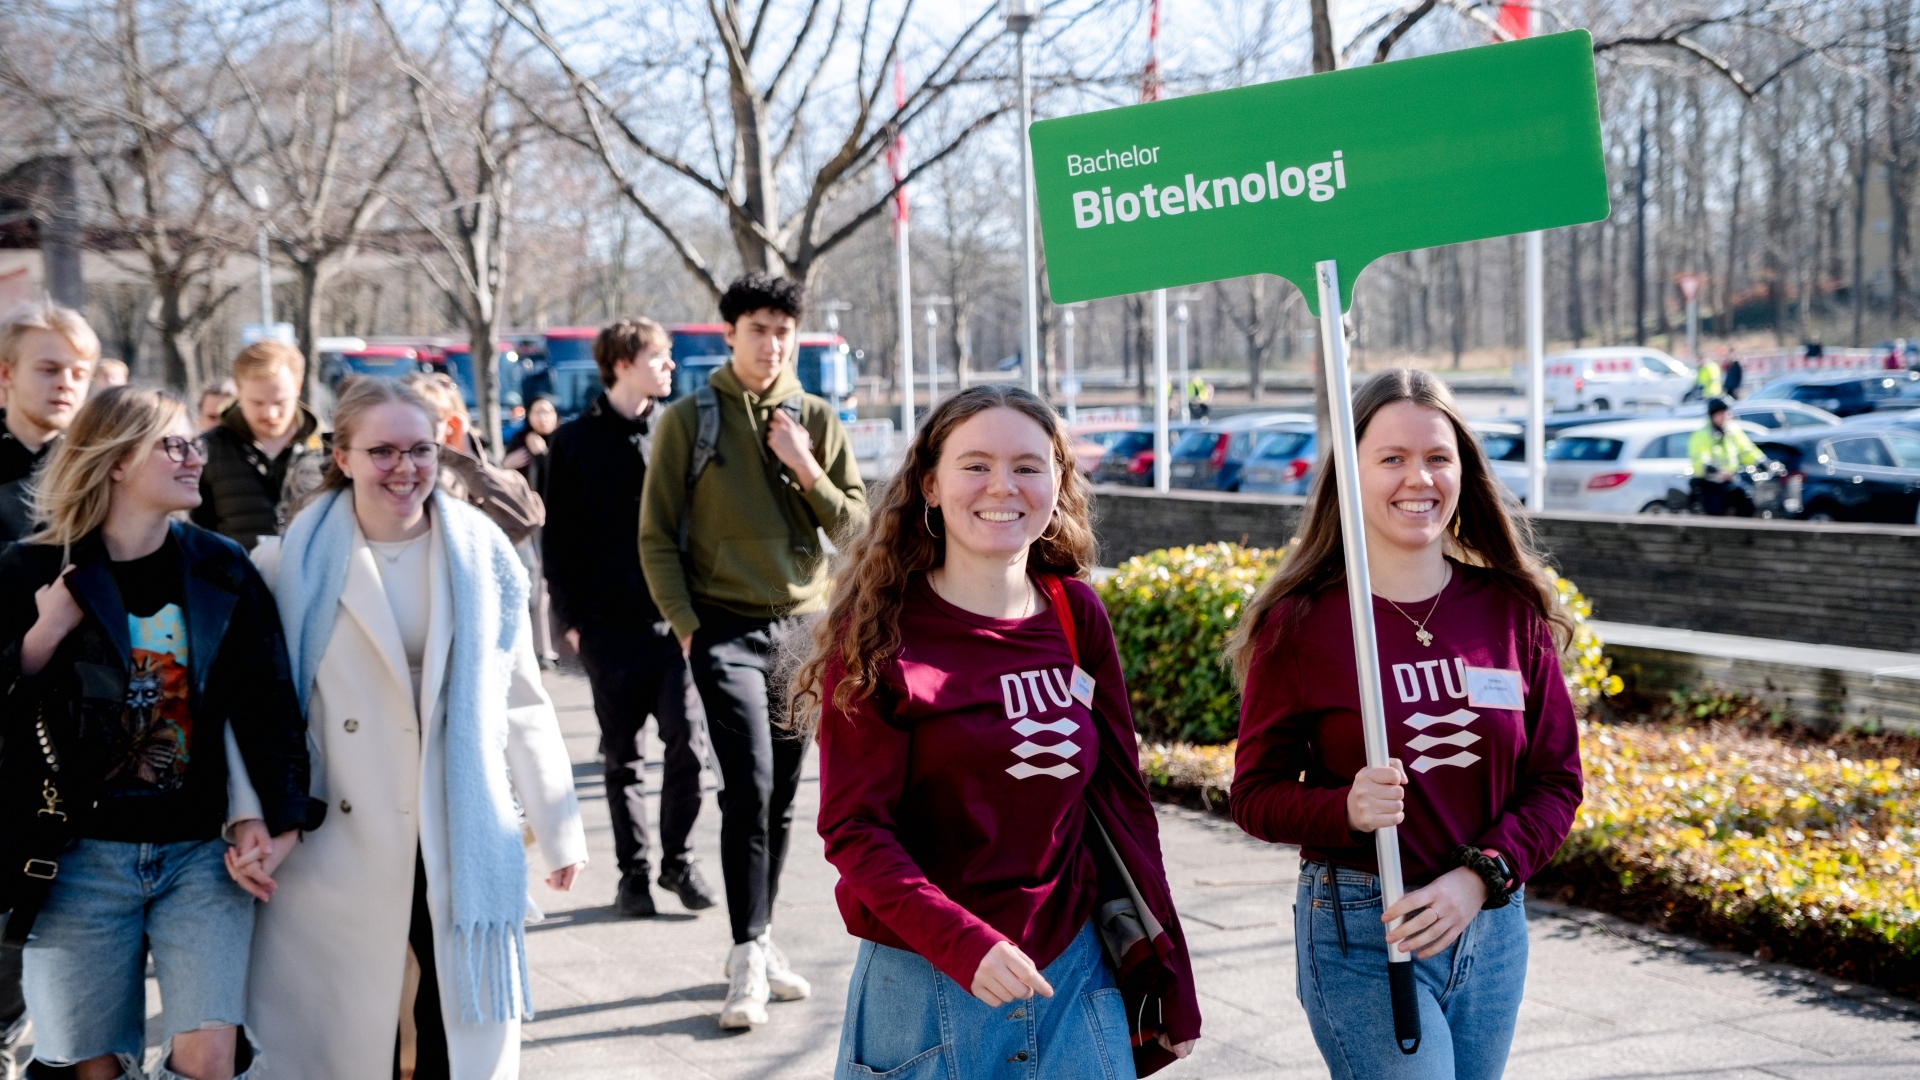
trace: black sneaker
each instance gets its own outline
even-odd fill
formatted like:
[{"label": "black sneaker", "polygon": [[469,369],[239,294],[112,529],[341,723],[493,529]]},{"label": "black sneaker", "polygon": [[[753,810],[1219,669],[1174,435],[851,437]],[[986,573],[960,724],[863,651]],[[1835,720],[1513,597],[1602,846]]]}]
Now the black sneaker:
[{"label": "black sneaker", "polygon": [[697,863],[664,864],[657,883],[663,888],[675,893],[685,908],[691,911],[698,911],[713,907],[716,903],[716,898],[698,870]]},{"label": "black sneaker", "polygon": [[650,918],[657,915],[657,909],[648,885],[646,867],[641,867],[623,872],[616,896],[615,907],[620,916],[630,918]]}]

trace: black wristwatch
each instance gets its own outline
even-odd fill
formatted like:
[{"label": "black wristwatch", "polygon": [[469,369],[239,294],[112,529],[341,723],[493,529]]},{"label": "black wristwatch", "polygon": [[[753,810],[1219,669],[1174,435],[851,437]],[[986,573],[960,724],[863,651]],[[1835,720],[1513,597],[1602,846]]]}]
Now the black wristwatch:
[{"label": "black wristwatch", "polygon": [[1521,885],[1505,857],[1497,853],[1491,853],[1470,845],[1462,844],[1454,850],[1452,860],[1455,866],[1464,867],[1474,871],[1485,882],[1487,897],[1481,909],[1490,910],[1506,906]]}]

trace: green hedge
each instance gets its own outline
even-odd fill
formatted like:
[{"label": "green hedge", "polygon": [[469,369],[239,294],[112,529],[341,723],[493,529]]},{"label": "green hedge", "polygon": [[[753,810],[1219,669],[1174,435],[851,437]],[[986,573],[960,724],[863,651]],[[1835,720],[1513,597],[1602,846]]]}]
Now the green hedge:
[{"label": "green hedge", "polygon": [[[1243,608],[1281,564],[1286,549],[1255,549],[1228,542],[1158,550],[1128,560],[1097,588],[1111,616],[1137,725],[1151,739],[1200,744],[1224,743],[1235,738],[1241,701],[1223,659],[1225,645]],[[1578,633],[1564,665],[1576,697],[1583,702],[1621,688],[1588,624],[1590,605],[1571,583],[1557,578],[1561,601],[1577,621]]]}]

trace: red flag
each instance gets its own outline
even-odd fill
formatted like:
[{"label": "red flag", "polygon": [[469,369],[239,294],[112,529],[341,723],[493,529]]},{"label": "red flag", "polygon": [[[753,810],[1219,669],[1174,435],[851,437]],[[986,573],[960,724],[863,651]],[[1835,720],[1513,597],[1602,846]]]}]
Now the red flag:
[{"label": "red flag", "polygon": [[1532,9],[1531,5],[1522,3],[1503,3],[1500,7],[1498,22],[1499,27],[1513,38],[1518,39],[1530,36]]},{"label": "red flag", "polygon": [[[907,189],[900,183],[906,174],[906,145],[903,128],[901,129],[886,155],[892,179],[898,187],[893,198],[894,204],[891,215],[896,231],[900,225],[906,223],[909,217],[909,206]],[[895,83],[895,96],[896,116],[903,114],[906,97],[903,66],[900,60],[896,58]]]}]

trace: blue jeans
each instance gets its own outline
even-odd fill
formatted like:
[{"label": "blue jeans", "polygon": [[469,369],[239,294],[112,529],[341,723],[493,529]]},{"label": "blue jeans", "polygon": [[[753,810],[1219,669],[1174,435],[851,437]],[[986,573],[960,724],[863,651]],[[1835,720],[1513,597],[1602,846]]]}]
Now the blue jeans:
[{"label": "blue jeans", "polygon": [[240,1025],[244,1018],[245,984],[254,917],[254,900],[229,879],[223,860],[226,844],[220,840],[158,844],[82,840],[59,859],[59,870],[23,951],[25,998],[34,1027],[35,1059],[49,1065],[65,1065],[109,1054],[141,1057],[145,1046],[145,969],[149,948],[153,956],[164,1014],[164,1037],[202,1028]]},{"label": "blue jeans", "polygon": [[1497,1080],[1504,1072],[1524,987],[1528,952],[1528,939],[1522,892],[1503,908],[1481,911],[1450,947],[1429,959],[1414,959],[1423,1037],[1416,1055],[1403,1055],[1394,1041],[1381,896],[1377,877],[1360,871],[1338,868],[1338,893],[1347,942],[1343,956],[1326,865],[1303,861],[1295,906],[1298,996],[1307,1013],[1316,1042],[1335,1080]]},{"label": "blue jeans", "polygon": [[1064,954],[1042,971],[1055,994],[991,1008],[916,954],[862,940],[852,977],[835,1073],[836,1080],[971,1080],[984,1077],[1059,1080],[1135,1080],[1135,1073],[1125,1011],[1091,921]]}]

